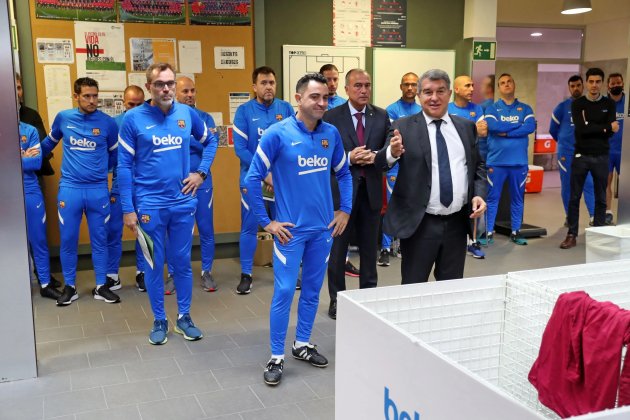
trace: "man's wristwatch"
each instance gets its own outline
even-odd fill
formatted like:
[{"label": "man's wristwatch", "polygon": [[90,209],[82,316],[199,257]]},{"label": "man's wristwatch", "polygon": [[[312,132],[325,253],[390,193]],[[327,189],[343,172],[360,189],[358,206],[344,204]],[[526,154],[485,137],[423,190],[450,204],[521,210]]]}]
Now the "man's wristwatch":
[{"label": "man's wristwatch", "polygon": [[197,170],[196,173],[201,176],[201,178],[205,181],[207,178],[207,174],[204,172],[200,170]]}]

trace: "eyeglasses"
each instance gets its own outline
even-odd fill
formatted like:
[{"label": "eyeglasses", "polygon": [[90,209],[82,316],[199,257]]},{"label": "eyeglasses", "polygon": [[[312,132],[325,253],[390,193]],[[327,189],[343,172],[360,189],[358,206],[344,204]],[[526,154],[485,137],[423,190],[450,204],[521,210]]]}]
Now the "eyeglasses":
[{"label": "eyeglasses", "polygon": [[156,81],[151,83],[155,88],[161,90],[165,88],[163,87],[167,87],[170,89],[174,88],[176,83],[174,80],[163,82],[165,81]]}]

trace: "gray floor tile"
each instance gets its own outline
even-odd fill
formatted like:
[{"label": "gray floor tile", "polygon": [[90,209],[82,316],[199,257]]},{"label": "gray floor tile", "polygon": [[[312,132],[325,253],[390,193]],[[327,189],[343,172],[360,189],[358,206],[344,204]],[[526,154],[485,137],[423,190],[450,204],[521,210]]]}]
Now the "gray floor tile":
[{"label": "gray floor tile", "polygon": [[148,319],[141,307],[137,306],[132,309],[129,309],[125,311],[109,312],[103,313],[103,318],[104,322],[110,322],[128,320],[134,320],[141,319],[146,320]]},{"label": "gray floor tile", "polygon": [[214,335],[210,336],[205,336],[202,340],[186,342],[186,345],[193,354],[219,350],[229,349],[233,349],[238,347],[236,343],[227,335]]},{"label": "gray floor tile", "polygon": [[197,400],[194,396],[184,396],[186,397],[174,398],[162,401],[140,404],[139,408],[143,419],[160,420],[169,420],[173,419],[184,420],[191,420],[204,418],[205,414],[202,409]]},{"label": "gray floor tile", "polygon": [[253,392],[249,387],[242,387],[228,390],[224,390],[208,393],[198,394],[197,397],[203,409],[208,417],[214,417],[222,415],[237,413],[248,410],[263,408],[262,404]]},{"label": "gray floor tile", "polygon": [[[304,414],[297,405],[293,404],[285,405],[251,411],[248,411],[240,413],[244,420],[289,420],[306,419]],[[284,397],[280,398],[284,402],[288,401]]]},{"label": "gray floor tile", "polygon": [[[251,388],[263,403],[265,407],[270,407],[284,404],[289,401],[296,402],[311,400],[317,398],[314,392],[301,381],[289,383],[293,381],[285,381],[285,377],[279,385],[272,387],[268,386],[259,379],[258,383],[251,386]],[[282,398],[277,397],[282,394]]]},{"label": "gray floor tile", "polygon": [[209,336],[230,334],[241,333],[246,332],[240,323],[235,319],[228,319],[230,320],[213,321],[215,322],[197,323],[204,333],[204,336],[209,337]]},{"label": "gray floor tile", "polygon": [[122,366],[107,366],[82,370],[78,370],[70,372],[72,391],[77,390],[109,385],[125,383],[129,382],[125,370]]},{"label": "gray floor tile", "polygon": [[147,337],[152,328],[153,324],[153,318],[139,317],[124,317],[125,320],[128,326],[130,331],[134,332],[138,332],[145,333]]},{"label": "gray floor tile", "polygon": [[45,396],[44,399],[44,414],[45,418],[55,417],[106,408],[105,401],[102,388],[96,388],[92,389],[84,390]]},{"label": "gray floor tile", "polygon": [[48,315],[40,317],[36,319],[35,327],[36,331],[39,330],[54,328],[57,328],[61,326],[59,320],[58,314],[48,314]]},{"label": "gray floor tile", "polygon": [[309,420],[330,420],[335,418],[335,402],[333,397],[328,398],[306,401],[301,402],[297,403],[298,407],[304,412]]},{"label": "gray floor tile", "polygon": [[0,402],[15,399],[19,399],[71,391],[70,372],[61,372],[42,376],[36,378],[11,382],[0,383]]},{"label": "gray floor tile", "polygon": [[60,354],[83,354],[95,351],[109,350],[109,343],[104,335],[99,337],[94,337],[70,340],[60,342]]},{"label": "gray floor tile", "polygon": [[76,415],[75,420],[141,420],[140,412],[137,405],[129,405],[125,406],[112,408],[101,410],[87,412]]},{"label": "gray floor tile", "polygon": [[38,376],[45,376],[53,373],[89,368],[90,368],[86,354],[78,354],[74,355],[66,355],[50,358],[38,358]]},{"label": "gray floor tile", "polygon": [[269,344],[269,331],[260,330],[258,331],[246,332],[244,333],[230,334],[230,337],[237,343],[239,347],[246,347],[263,344]]},{"label": "gray floor tile", "polygon": [[201,393],[216,391],[220,389],[220,386],[210,371],[206,371],[204,372],[200,372],[163,378],[159,380],[165,393],[167,398],[171,398]]},{"label": "gray floor tile", "polygon": [[202,353],[191,355],[179,356],[174,358],[184,374],[193,373],[203,371],[208,371],[212,369],[217,369],[231,366],[229,360],[222,351],[216,351],[212,352]]},{"label": "gray floor tile", "polygon": [[250,364],[237,367],[233,367],[221,369],[214,369],[211,371],[223,389],[239,387],[247,385],[256,384],[262,382],[263,370],[261,366],[257,364]]},{"label": "gray floor tile", "polygon": [[48,342],[46,343],[36,343],[36,353],[38,358],[47,358],[56,357],[60,355],[60,347],[59,342]]},{"label": "gray floor tile", "polygon": [[168,377],[182,374],[177,364],[173,358],[163,358],[165,359],[160,359],[142,362],[129,363],[124,365],[124,367],[130,382],[135,382],[143,380]]},{"label": "gray floor tile", "polygon": [[115,349],[92,352],[87,353],[91,367],[98,367],[112,365],[121,365],[127,363],[136,363],[141,361],[138,351],[135,347],[126,347],[128,348]]},{"label": "gray floor tile", "polygon": [[60,326],[68,326],[90,324],[99,323],[103,324],[103,319],[102,315],[100,311],[94,311],[96,312],[84,313],[75,312],[69,313],[63,313],[59,314],[59,322]]},{"label": "gray floor tile", "polygon": [[168,342],[163,345],[152,345],[148,343],[138,346],[138,348],[141,358],[145,361],[171,357],[176,357],[190,355],[190,351],[184,342],[185,340],[178,334],[172,332],[172,329],[168,336]]},{"label": "gray floor tile", "polygon": [[56,306],[55,302],[49,299],[45,299],[37,297],[33,299],[35,310],[35,318],[38,319],[46,317],[53,315],[56,316],[63,313],[78,312],[78,306],[76,305],[63,306],[63,307]]},{"label": "gray floor tile", "polygon": [[44,412],[43,409],[43,397],[34,397],[26,397],[11,399],[2,402],[2,408],[0,411],[0,420],[13,420],[17,419],[24,420],[38,420],[43,419]]},{"label": "gray floor tile", "polygon": [[225,350],[224,353],[233,365],[237,366],[266,363],[269,359],[270,355],[270,349],[268,343],[263,345],[258,345],[247,347],[240,347],[235,349]]},{"label": "gray floor tile", "polygon": [[133,404],[137,404],[152,401],[164,400],[165,396],[161,386],[158,380],[152,380],[136,382],[126,384],[107,386],[103,387],[108,407],[113,407]]},{"label": "gray floor tile", "polygon": [[303,380],[308,386],[316,395],[319,399],[320,398],[334,397],[334,392],[335,378],[333,374],[329,375],[317,375],[305,377],[304,376]]},{"label": "gray floor tile", "polygon": [[148,344],[148,332],[144,331],[142,332],[135,332],[120,334],[116,334],[108,335],[107,338],[111,348],[114,349],[127,349],[131,348],[135,349],[136,347],[141,345]]},{"label": "gray floor tile", "polygon": [[82,338],[84,337],[83,329],[80,325],[61,327],[35,331],[36,341],[39,343],[54,341],[68,340]]},{"label": "gray floor tile", "polygon": [[211,417],[207,417],[203,420],[243,420],[243,419],[240,414],[228,414],[230,415]]},{"label": "gray floor tile", "polygon": [[96,323],[88,324],[83,325],[85,337],[99,337],[110,334],[114,334],[131,332],[125,320],[119,320],[117,321],[113,321]]}]

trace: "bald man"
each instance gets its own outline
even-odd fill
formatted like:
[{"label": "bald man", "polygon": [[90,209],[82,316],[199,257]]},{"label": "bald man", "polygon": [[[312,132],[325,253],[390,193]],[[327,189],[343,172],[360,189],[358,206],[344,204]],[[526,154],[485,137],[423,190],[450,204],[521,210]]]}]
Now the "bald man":
[{"label": "bald man", "polygon": [[[467,119],[475,123],[477,127],[478,143],[478,148],[481,158],[485,161],[487,154],[487,124],[484,118],[482,106],[472,103],[472,98],[474,90],[474,84],[471,78],[466,75],[462,75],[455,78],[453,85],[454,89],[454,100],[448,106],[448,113],[454,115]],[[482,219],[477,219],[473,224],[473,231],[470,237],[467,249],[468,254],[477,259],[485,259],[485,254],[481,249],[479,242],[476,240],[478,223]]]},{"label": "bald man", "polygon": [[[112,285],[109,290],[119,290],[121,287],[121,282],[119,278],[119,269],[122,252],[122,244],[123,214],[118,185],[117,167],[113,168],[112,184],[110,194],[110,219],[108,223],[108,234],[107,238],[108,250],[107,282]],[[120,129],[125,112],[143,104],[144,102],[144,91],[139,86],[133,85],[129,85],[125,90],[123,94],[123,104],[125,111],[116,117],[115,121]],[[144,259],[142,252],[136,242],[136,286],[140,292],[146,292],[144,277]]]},{"label": "bald man", "polygon": [[[204,291],[213,292],[219,289],[212,275],[212,268],[215,250],[213,216],[213,194],[212,175],[209,171],[205,180],[196,193],[198,200],[197,209],[195,214],[201,249],[201,286]],[[196,91],[195,82],[188,77],[182,76],[176,79],[176,101],[194,108],[197,113],[207,126],[211,142],[217,142],[215,122],[208,113],[196,108]],[[197,170],[202,158],[203,146],[198,142],[190,142],[190,169],[192,173]],[[165,294],[171,294],[175,292],[174,284],[172,276],[174,269],[170,257],[171,253],[167,248],[168,277],[165,287]],[[212,161],[216,152],[216,147],[212,157]]]}]

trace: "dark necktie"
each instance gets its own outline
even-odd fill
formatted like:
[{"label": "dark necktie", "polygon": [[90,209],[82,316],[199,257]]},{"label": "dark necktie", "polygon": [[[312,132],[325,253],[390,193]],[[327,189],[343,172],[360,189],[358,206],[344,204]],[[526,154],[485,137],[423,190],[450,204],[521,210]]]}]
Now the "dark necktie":
[{"label": "dark necktie", "polygon": [[359,146],[365,146],[364,129],[362,118],[363,114],[362,112],[358,112],[353,115],[357,118],[356,132],[358,140]]},{"label": "dark necktie", "polygon": [[445,139],[440,129],[443,120],[433,120],[436,127],[436,140],[438,159],[439,180],[440,190],[440,201],[444,207],[449,207],[453,200],[453,189],[448,151]]}]

